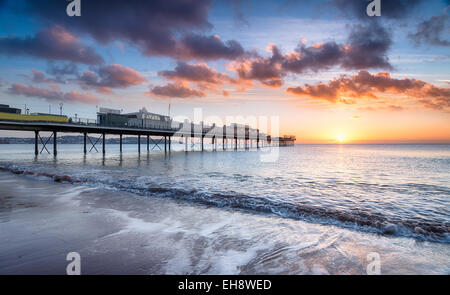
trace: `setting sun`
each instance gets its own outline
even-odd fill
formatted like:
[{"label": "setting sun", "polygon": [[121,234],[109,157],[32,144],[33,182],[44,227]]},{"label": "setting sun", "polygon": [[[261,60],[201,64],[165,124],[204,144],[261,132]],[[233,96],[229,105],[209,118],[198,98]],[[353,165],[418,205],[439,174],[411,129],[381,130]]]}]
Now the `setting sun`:
[{"label": "setting sun", "polygon": [[345,136],[341,133],[340,133],[336,135],[336,138],[335,138],[338,143],[344,143],[345,139]]}]

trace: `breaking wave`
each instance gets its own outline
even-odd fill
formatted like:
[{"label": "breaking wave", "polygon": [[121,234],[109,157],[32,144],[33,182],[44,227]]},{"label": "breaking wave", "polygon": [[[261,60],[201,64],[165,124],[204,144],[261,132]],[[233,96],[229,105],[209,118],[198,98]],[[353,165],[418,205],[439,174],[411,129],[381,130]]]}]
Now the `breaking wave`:
[{"label": "breaking wave", "polygon": [[385,235],[409,237],[419,240],[446,243],[450,243],[450,224],[425,220],[389,217],[379,214],[373,214],[357,209],[347,210],[341,210],[334,208],[325,208],[321,206],[306,205],[293,201],[279,201],[261,197],[256,197],[232,192],[222,193],[208,193],[193,189],[168,188],[152,185],[146,185],[130,181],[109,181],[96,179],[92,177],[83,177],[32,171],[14,167],[0,167],[0,170],[20,175],[28,175],[46,177],[56,182],[64,182],[118,190],[130,192],[143,196],[154,196],[192,202],[209,206],[228,209],[237,209],[259,213],[273,214],[285,218],[297,219],[322,224],[331,224],[342,227]]}]

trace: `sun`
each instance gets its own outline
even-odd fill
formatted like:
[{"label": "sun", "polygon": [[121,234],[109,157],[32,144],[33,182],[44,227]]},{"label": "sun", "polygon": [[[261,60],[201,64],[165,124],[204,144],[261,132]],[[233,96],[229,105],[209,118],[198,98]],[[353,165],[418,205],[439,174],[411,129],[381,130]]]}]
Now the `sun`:
[{"label": "sun", "polygon": [[345,139],[345,136],[341,133],[340,133],[336,135],[336,141],[339,143],[344,143]]}]

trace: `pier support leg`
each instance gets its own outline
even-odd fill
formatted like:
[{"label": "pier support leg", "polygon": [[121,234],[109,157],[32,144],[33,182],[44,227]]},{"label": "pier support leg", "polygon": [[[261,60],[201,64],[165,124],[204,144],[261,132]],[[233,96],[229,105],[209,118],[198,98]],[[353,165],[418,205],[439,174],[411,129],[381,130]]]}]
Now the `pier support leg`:
[{"label": "pier support leg", "polygon": [[141,152],[141,137],[142,136],[138,135],[138,154],[142,153]]},{"label": "pier support leg", "polygon": [[257,135],[256,144],[256,148],[259,149],[259,144],[260,140],[259,135],[259,129],[257,129]]},{"label": "pier support leg", "polygon": [[149,152],[149,135],[147,135],[147,152]]},{"label": "pier support leg", "polygon": [[234,138],[235,142],[235,148],[233,149],[237,150],[238,143],[238,139],[236,138]]},{"label": "pier support leg", "polygon": [[201,138],[201,151],[204,151],[204,138],[202,133]]},{"label": "pier support leg", "polygon": [[102,136],[102,153],[105,154],[106,152],[106,146],[105,148],[106,142],[105,137],[105,133],[103,133]]},{"label": "pier support leg", "polygon": [[185,152],[188,152],[188,138],[189,137],[185,136]]},{"label": "pier support leg", "polygon": [[38,147],[38,143],[39,131],[35,131],[35,155],[37,156],[39,153]]},{"label": "pier support leg", "polygon": [[53,151],[55,157],[57,154],[57,132],[53,132]]},{"label": "pier support leg", "polygon": [[83,133],[83,150],[84,154],[87,154],[87,133]]},{"label": "pier support leg", "polygon": [[120,144],[120,153],[122,153],[122,139],[123,135],[121,133],[120,135],[120,139],[119,142],[120,140],[119,146]]},{"label": "pier support leg", "polygon": [[164,150],[166,154],[167,152],[167,136],[164,136]]},{"label": "pier support leg", "polygon": [[171,152],[171,136],[169,136],[169,152]]}]

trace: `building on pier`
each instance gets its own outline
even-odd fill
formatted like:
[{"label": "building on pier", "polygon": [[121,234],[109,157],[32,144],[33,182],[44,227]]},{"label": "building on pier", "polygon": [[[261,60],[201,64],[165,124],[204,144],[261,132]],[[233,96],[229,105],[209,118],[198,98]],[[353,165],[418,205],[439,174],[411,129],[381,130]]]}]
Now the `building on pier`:
[{"label": "building on pier", "polygon": [[127,115],[118,114],[114,113],[98,113],[97,116],[97,123],[99,126],[120,127],[127,127],[128,125],[128,121],[129,119]]},{"label": "building on pier", "polygon": [[172,129],[171,122],[172,121],[169,116],[157,114],[149,112],[144,108],[143,108],[138,112],[125,114],[128,116],[128,127],[134,127],[146,129],[163,129],[168,130]]},{"label": "building on pier", "polygon": [[8,105],[2,104],[0,104],[0,113],[4,113],[17,114],[21,114],[21,109],[15,108],[13,108]]},{"label": "building on pier", "polygon": [[145,129],[152,129],[171,130],[172,119],[168,116],[158,114],[149,112],[144,108],[143,108],[137,112],[129,113],[125,114],[121,114],[121,111],[117,110],[101,108],[97,115],[97,121],[99,126],[118,127],[127,127]]},{"label": "building on pier", "polygon": [[296,137],[292,135],[284,135],[283,137],[279,137],[272,139],[275,141],[277,141],[279,146],[291,146],[295,144]]}]

